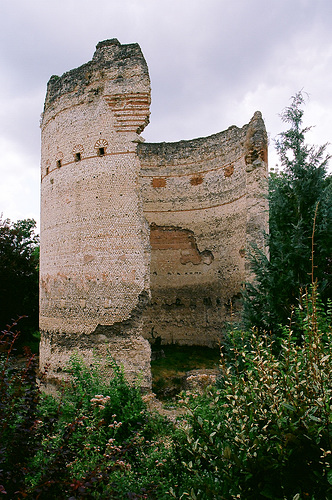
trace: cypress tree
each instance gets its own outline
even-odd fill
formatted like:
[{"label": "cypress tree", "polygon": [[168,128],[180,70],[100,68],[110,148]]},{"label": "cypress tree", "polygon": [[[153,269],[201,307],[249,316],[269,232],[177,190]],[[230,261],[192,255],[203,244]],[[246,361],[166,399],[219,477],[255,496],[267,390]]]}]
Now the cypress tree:
[{"label": "cypress tree", "polygon": [[282,121],[291,125],[288,130],[279,134],[276,144],[281,166],[280,171],[269,173],[269,233],[266,237],[269,249],[269,257],[256,248],[252,248],[251,265],[256,277],[256,282],[246,285],[244,297],[243,319],[246,327],[256,326],[261,330],[269,331],[276,334],[280,333],[280,325],[285,325],[288,321],[292,307],[297,305],[300,294],[316,279],[321,299],[325,302],[331,296],[332,286],[332,177],[326,172],[330,155],[326,153],[327,144],[318,147],[308,145],[305,141],[305,135],[312,127],[303,127],[303,105],[305,101],[302,91],[291,98],[291,104],[281,114]]}]

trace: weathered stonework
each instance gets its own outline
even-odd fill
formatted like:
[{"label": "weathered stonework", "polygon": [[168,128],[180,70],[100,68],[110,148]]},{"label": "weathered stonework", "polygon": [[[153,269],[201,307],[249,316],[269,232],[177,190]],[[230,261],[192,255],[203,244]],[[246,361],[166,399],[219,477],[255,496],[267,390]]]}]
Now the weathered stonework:
[{"label": "weathered stonework", "polygon": [[50,77],[42,120],[41,193],[40,327],[42,335],[40,354],[41,365],[49,364],[49,377],[62,378],[69,355],[78,350],[90,364],[94,351],[106,360],[107,348],[116,360],[122,363],[130,381],[142,373],[144,386],[150,387],[150,348],[147,339],[160,336],[163,342],[213,345],[220,337],[223,323],[229,318],[230,300],[234,303],[248,274],[245,251],[250,242],[263,246],[261,231],[267,227],[266,185],[267,163],[267,143],[265,127],[259,111],[241,130],[234,126],[214,136],[176,143],[144,144],[140,134],[149,121],[150,82],[146,63],[138,44],[122,45],[115,39],[99,43],[92,61],[59,77]]},{"label": "weathered stonework", "polygon": [[223,132],[208,137],[175,143],[149,144],[139,144],[138,151],[142,172],[140,179],[145,214],[150,226],[151,262],[151,302],[144,314],[144,335],[148,338],[161,338],[163,343],[177,342],[182,344],[215,345],[221,337],[222,326],[237,309],[239,292],[243,283],[251,278],[245,256],[248,245],[254,243],[263,248],[264,243],[262,230],[267,228],[268,209],[266,196],[267,156],[267,137],[261,114],[257,111],[249,124],[240,129],[234,126]]},{"label": "weathered stonework", "polygon": [[[92,348],[104,356],[106,345],[117,361],[124,362],[129,379],[134,379],[141,371],[144,377],[143,385],[150,386],[150,345],[142,336],[142,311],[149,295],[149,237],[148,228],[143,212],[139,186],[140,164],[136,152],[137,143],[141,140],[139,135],[149,120],[150,84],[147,66],[138,44],[121,45],[116,39],[99,43],[92,61],[59,77],[53,77],[49,80],[42,121],[41,194],[40,325],[42,336],[40,354],[40,365],[49,364],[49,377],[63,376],[64,364],[76,348],[86,357]],[[124,345],[128,355],[124,357]]]}]

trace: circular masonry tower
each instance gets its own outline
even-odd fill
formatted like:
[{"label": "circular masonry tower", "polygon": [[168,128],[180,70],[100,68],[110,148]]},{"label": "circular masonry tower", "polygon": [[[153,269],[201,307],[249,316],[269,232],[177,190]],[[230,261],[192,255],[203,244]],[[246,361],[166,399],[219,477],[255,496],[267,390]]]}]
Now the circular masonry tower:
[{"label": "circular masonry tower", "polygon": [[136,153],[137,143],[142,141],[139,135],[149,121],[150,83],[147,66],[139,46],[135,44],[122,45],[115,39],[98,43],[92,61],[59,77],[53,75],[48,84],[41,126],[42,136],[41,171],[41,245],[40,268],[40,327],[41,331],[40,366],[49,365],[48,374],[49,379],[63,378],[68,359],[77,351],[88,363],[93,363],[93,355],[100,355],[107,371],[107,352],[122,365],[130,381],[140,373],[145,387],[150,386],[150,346],[141,335],[142,326],[141,313],[149,297],[149,240],[148,227],[144,217],[139,187],[140,163]]}]

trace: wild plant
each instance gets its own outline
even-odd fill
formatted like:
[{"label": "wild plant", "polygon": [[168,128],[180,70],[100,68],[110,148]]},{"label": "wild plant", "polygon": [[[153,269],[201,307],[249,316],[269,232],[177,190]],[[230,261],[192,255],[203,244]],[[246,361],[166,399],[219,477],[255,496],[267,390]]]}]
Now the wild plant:
[{"label": "wild plant", "polygon": [[[0,341],[0,494],[12,499],[29,498],[33,499],[84,498],[162,498],[158,492],[160,473],[150,474],[146,467],[153,457],[156,461],[157,452],[150,453],[152,442],[157,442],[157,436],[166,430],[160,418],[152,418],[148,413],[139,387],[128,384],[120,367],[113,365],[114,377],[106,384],[100,375],[97,359],[95,367],[87,368],[77,356],[71,360],[72,379],[56,398],[41,394],[36,381],[35,357],[27,351],[23,366],[18,366],[14,357],[15,343],[19,334],[14,331],[16,324],[11,328],[1,333]],[[159,451],[163,447],[160,443],[154,447]]]},{"label": "wild plant", "polygon": [[40,394],[36,382],[36,359],[29,349],[25,347],[25,358],[21,367],[14,363],[15,347],[20,334],[16,330],[17,322],[15,322],[0,333],[0,462],[0,493],[5,494],[10,498],[14,498],[24,487],[28,466],[29,459],[34,455],[38,446],[36,411]]},{"label": "wild plant", "polygon": [[332,497],[332,449],[331,445],[332,419],[332,379],[331,374],[332,352],[331,308],[324,312],[319,300],[316,283],[309,292],[304,294],[296,315],[303,332],[302,343],[294,342],[292,326],[285,327],[280,348],[276,349],[269,335],[262,336],[253,329],[249,335],[243,335],[243,345],[238,348],[239,331],[231,333],[228,347],[232,354],[231,360],[221,351],[221,373],[219,385],[203,397],[189,396],[185,400],[191,415],[183,426],[183,465],[188,473],[182,494],[189,498],[244,498],[248,499],[271,498],[276,499],[307,498],[324,499]]}]

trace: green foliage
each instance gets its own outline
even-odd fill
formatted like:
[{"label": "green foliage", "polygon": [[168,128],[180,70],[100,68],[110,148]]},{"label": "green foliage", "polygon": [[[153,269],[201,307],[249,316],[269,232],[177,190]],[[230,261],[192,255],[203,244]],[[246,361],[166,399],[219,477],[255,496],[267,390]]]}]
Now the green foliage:
[{"label": "green foliage", "polygon": [[39,239],[35,232],[36,222],[32,219],[19,220],[13,223],[8,219],[4,219],[0,216],[0,325],[9,325],[20,316],[28,316],[20,323],[21,333],[20,340],[23,343],[31,338],[32,332],[38,331],[38,289]]},{"label": "green foliage", "polygon": [[19,334],[11,330],[16,328],[15,322],[12,327],[0,333],[0,457],[0,493],[5,493],[10,498],[16,498],[16,492],[24,488],[27,465],[38,449],[38,438],[34,429],[36,410],[39,398],[39,391],[37,387],[35,378],[36,360],[29,350],[25,351],[25,363],[18,368],[13,361],[14,346]]},{"label": "green foliage", "polygon": [[186,438],[182,440],[182,461],[188,472],[183,490],[189,498],[212,499],[216,498],[277,499],[307,498],[324,499],[332,497],[332,405],[332,381],[331,374],[332,352],[331,310],[323,314],[315,286],[310,297],[306,295],[298,312],[299,319],[302,323],[303,341],[301,345],[295,344],[291,328],[285,329],[280,351],[275,349],[270,337],[263,337],[254,331],[242,335],[243,347],[238,347],[239,331],[230,340],[231,362],[222,354],[220,386],[203,397],[191,394],[185,401],[192,414],[183,429]]},{"label": "green foliage", "polygon": [[[57,498],[74,487],[80,492],[98,498],[100,493],[105,498],[120,498],[131,490],[139,496],[144,489],[154,491],[156,487],[148,476],[139,482],[135,481],[136,471],[132,470],[137,458],[138,449],[147,447],[146,441],[152,434],[152,425],[138,386],[132,386],[127,383],[121,370],[114,362],[113,367],[114,373],[109,383],[104,382],[96,359],[96,366],[88,369],[78,357],[73,357],[70,363],[71,382],[64,388],[60,401],[44,396],[41,400],[39,407],[41,422],[41,431],[46,422],[53,421],[52,430],[42,434],[42,446],[32,462],[34,472],[28,478],[31,484],[30,491],[36,493],[45,490],[48,499],[50,494]],[[51,490],[47,487],[51,479]],[[50,476],[50,468],[54,474]]]},{"label": "green foliage", "polygon": [[71,360],[71,381],[63,389],[62,395],[56,398],[41,394],[36,383],[32,357],[28,356],[26,367],[16,366],[12,354],[17,335],[5,330],[0,340],[3,353],[0,358],[0,492],[11,498],[37,498],[42,499],[79,498],[163,498],[164,484],[159,482],[163,474],[158,467],[166,469],[164,457],[171,454],[166,435],[169,425],[159,416],[152,417],[147,411],[139,387],[128,385],[121,369],[113,364],[114,375],[108,384],[103,380],[97,358],[95,367],[88,370],[77,356]]},{"label": "green foliage", "polygon": [[256,500],[270,498],[275,500],[312,498],[316,500],[332,498],[332,379],[331,374],[332,352],[332,303],[325,309],[314,284],[310,293],[304,294],[293,315],[303,334],[302,342],[294,341],[294,333],[290,326],[284,327],[280,342],[276,345],[271,336],[263,336],[255,330],[247,331],[233,330],[221,352],[220,375],[217,386],[208,388],[204,394],[184,392],[180,401],[182,412],[175,424],[146,408],[152,395],[142,396],[139,387],[128,384],[120,367],[113,363],[113,376],[108,383],[103,379],[97,358],[93,367],[87,368],[77,355],[70,362],[71,379],[56,398],[41,394],[35,380],[33,358],[28,354],[26,363],[20,367],[15,364],[13,348],[17,335],[5,330],[0,339],[0,492],[9,498],[54,499],[62,498],[163,499],[171,498],[205,500],[242,498]]},{"label": "green foliage", "polygon": [[[281,330],[280,325],[286,324],[292,306],[297,306],[299,290],[305,290],[317,277],[319,284],[319,292],[325,304],[332,291],[332,177],[327,175],[327,166],[330,156],[325,154],[327,144],[319,147],[309,146],[305,143],[305,135],[311,127],[302,128],[304,95],[300,92],[292,98],[291,105],[285,109],[281,116],[283,121],[290,124],[289,130],[280,134],[276,145],[282,168],[281,172],[271,173],[269,179],[269,234],[267,238],[269,249],[269,258],[257,249],[253,249],[251,263],[256,279],[255,283],[248,284],[244,297],[244,309],[243,316],[246,327],[256,326],[262,331],[272,331],[280,336]],[[313,236],[314,222],[315,231]]]},{"label": "green foliage", "polygon": [[156,359],[151,361],[151,368],[153,384],[152,389],[159,399],[163,399],[167,400],[174,398],[183,388],[183,383],[187,372],[191,370],[202,368],[219,368],[220,353],[219,348],[212,348],[201,346],[181,346],[174,344],[160,346],[158,353],[162,352],[162,356],[156,357]]}]

